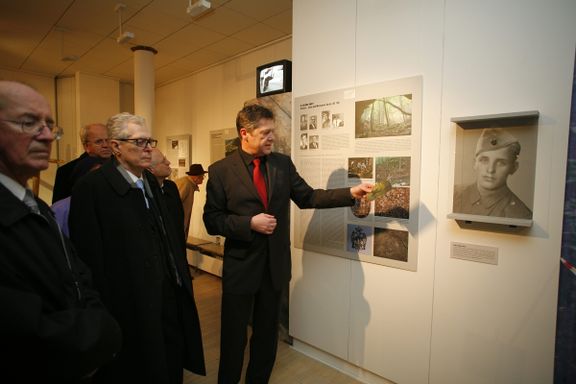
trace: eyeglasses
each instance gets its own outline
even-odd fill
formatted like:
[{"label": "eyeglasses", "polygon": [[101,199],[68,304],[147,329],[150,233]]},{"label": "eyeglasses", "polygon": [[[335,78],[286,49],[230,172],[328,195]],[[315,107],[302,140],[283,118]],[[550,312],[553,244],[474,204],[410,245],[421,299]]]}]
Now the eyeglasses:
[{"label": "eyeglasses", "polygon": [[156,148],[158,142],[159,141],[151,138],[139,138],[135,139],[114,139],[120,141],[130,142],[137,146],[141,148],[146,148],[147,145],[150,145],[151,148]]},{"label": "eyeglasses", "polygon": [[89,140],[87,143],[91,143],[97,146],[102,146],[106,144],[107,146],[109,143],[109,139],[98,139],[90,142]]},{"label": "eyeglasses", "polygon": [[0,121],[8,122],[20,126],[21,130],[25,133],[35,136],[39,135],[46,126],[53,135],[55,140],[59,140],[63,134],[63,129],[55,125],[54,121],[48,121],[44,120],[34,119],[19,121],[4,119],[0,119]]}]

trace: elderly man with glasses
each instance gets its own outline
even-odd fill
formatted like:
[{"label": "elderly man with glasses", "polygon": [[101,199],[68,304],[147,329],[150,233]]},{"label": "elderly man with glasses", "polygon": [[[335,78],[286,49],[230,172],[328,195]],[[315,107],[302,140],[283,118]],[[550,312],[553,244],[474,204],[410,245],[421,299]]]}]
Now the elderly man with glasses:
[{"label": "elderly man with glasses", "polygon": [[181,238],[182,229],[175,226],[157,180],[147,169],[151,166],[153,149],[157,144],[143,118],[129,113],[121,113],[110,118],[107,125],[114,157],[100,168],[84,176],[75,186],[72,195],[69,221],[71,237],[81,256],[92,269],[95,284],[103,300],[120,324],[124,337],[124,344],[118,358],[95,375],[94,383],[183,383],[183,368],[199,374],[205,374],[203,351],[198,316],[194,300],[191,278],[187,263],[185,245]]},{"label": "elderly man with glasses", "polygon": [[77,158],[58,168],[56,174],[53,192],[52,203],[59,201],[70,196],[72,192],[72,188],[77,180],[75,171],[80,161],[87,157],[96,157],[105,160],[109,159],[112,153],[110,148],[107,130],[105,124],[93,123],[83,127],[80,132],[80,138],[85,152]]},{"label": "elderly man with glasses", "polygon": [[68,239],[62,235],[48,206],[41,200],[37,199],[27,187],[27,180],[48,168],[52,142],[60,138],[62,131],[55,125],[49,104],[44,97],[30,87],[17,82],[0,81],[0,212],[0,305],[3,313],[0,317],[0,337],[3,354],[0,382],[45,382],[74,383],[89,380],[89,376],[102,365],[111,360],[120,347],[121,337],[119,326],[101,303],[97,293],[90,285],[88,269],[77,257]]}]

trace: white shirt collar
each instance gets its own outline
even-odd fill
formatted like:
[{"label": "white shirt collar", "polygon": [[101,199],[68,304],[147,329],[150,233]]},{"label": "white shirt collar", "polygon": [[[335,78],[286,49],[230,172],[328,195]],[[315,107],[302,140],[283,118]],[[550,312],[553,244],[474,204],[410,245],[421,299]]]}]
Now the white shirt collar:
[{"label": "white shirt collar", "polygon": [[0,183],[4,186],[20,200],[23,201],[26,192],[26,188],[25,188],[20,184],[14,180],[7,176],[2,173],[0,173]]}]

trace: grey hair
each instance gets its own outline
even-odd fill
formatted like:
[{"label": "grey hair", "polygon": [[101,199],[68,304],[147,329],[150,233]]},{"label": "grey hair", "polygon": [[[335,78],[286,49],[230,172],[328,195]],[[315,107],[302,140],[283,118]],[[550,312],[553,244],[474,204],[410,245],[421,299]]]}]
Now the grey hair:
[{"label": "grey hair", "polygon": [[87,144],[88,142],[88,137],[89,131],[92,126],[102,126],[106,128],[107,127],[103,124],[99,123],[90,123],[92,124],[88,124],[81,128],[79,135],[82,144]]},{"label": "grey hair", "polygon": [[126,132],[128,123],[135,124],[146,128],[146,123],[145,119],[141,116],[131,114],[127,112],[123,112],[113,116],[109,118],[106,125],[108,133],[110,139],[124,139],[129,137]]}]

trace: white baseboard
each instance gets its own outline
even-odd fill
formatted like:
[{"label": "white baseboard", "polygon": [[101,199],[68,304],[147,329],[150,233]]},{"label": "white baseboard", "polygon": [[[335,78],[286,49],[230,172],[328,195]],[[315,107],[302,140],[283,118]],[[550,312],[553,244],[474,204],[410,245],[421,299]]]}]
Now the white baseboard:
[{"label": "white baseboard", "polygon": [[370,384],[395,384],[395,383],[372,373],[323,351],[296,339],[293,339],[293,343],[292,348],[341,372],[363,383]]}]

